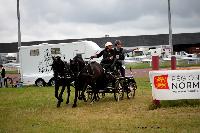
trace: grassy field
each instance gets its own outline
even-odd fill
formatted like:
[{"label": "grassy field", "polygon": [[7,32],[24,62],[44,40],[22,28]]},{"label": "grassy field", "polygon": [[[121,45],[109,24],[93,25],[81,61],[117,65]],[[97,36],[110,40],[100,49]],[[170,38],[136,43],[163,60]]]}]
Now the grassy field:
[{"label": "grassy field", "polygon": [[113,95],[108,95],[99,101],[92,104],[79,101],[77,108],[72,108],[73,98],[74,94],[72,89],[71,101],[69,105],[62,103],[61,108],[56,108],[56,100],[54,97],[54,87],[46,87],[40,88],[34,87],[12,88],[0,88],[0,133],[15,133],[48,132],[52,133],[56,132],[73,133],[122,133],[145,132],[190,132],[192,133],[200,131],[200,100],[185,100],[169,102],[170,101],[161,101],[161,108],[150,110],[152,101],[151,96],[151,89],[148,78],[140,78],[136,79],[138,86],[135,98],[130,100],[126,99],[118,102],[115,101]]}]

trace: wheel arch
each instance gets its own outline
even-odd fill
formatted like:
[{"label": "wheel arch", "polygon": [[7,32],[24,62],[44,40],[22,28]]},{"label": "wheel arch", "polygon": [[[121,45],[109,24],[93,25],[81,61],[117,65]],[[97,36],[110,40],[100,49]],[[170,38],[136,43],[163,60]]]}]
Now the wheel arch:
[{"label": "wheel arch", "polygon": [[44,87],[45,85],[46,87],[46,83],[44,79],[42,78],[37,78],[35,81],[35,85],[38,86],[38,82],[40,81],[44,83],[42,83]]}]

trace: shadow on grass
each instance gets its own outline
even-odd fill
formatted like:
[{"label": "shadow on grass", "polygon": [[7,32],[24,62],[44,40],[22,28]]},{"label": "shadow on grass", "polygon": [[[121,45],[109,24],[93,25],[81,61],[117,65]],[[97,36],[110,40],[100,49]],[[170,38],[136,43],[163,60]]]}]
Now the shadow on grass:
[{"label": "shadow on grass", "polygon": [[153,104],[153,103],[149,105],[149,110],[153,110],[158,108],[162,108],[177,107],[196,107],[200,106],[200,102],[199,98],[198,100],[194,99],[196,100],[175,100],[165,101],[161,101],[160,105]]}]

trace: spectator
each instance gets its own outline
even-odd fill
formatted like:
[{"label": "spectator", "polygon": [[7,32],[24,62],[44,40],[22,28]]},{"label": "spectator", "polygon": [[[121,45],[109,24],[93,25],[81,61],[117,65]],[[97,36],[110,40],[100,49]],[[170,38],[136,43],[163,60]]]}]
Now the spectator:
[{"label": "spectator", "polygon": [[0,65],[1,74],[0,78],[1,76],[0,80],[1,79],[0,81],[1,87],[5,87],[4,78],[5,80],[5,67],[4,69],[3,65]]}]

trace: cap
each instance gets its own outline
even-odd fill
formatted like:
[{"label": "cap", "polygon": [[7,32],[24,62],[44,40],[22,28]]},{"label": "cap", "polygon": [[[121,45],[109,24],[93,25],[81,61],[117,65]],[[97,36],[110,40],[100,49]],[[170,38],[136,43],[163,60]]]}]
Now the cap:
[{"label": "cap", "polygon": [[105,47],[114,45],[110,42],[107,42],[105,45]]}]

